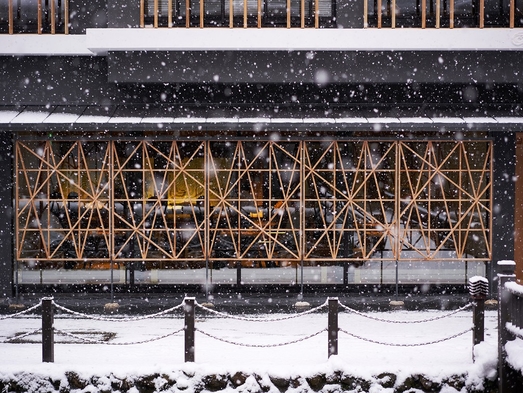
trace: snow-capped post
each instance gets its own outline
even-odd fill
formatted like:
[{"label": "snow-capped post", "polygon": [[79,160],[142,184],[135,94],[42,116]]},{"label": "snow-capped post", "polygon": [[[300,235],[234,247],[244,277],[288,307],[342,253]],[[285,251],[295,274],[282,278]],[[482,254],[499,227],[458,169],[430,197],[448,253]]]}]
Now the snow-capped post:
[{"label": "snow-capped post", "polygon": [[515,280],[515,262],[506,260],[497,262],[498,270],[497,276],[498,280],[498,389],[499,393],[507,393],[511,392],[508,375],[509,371],[506,359],[507,357],[505,346],[510,337],[510,333],[508,332],[506,327],[508,322],[510,322],[511,298],[512,297],[510,291],[504,286],[507,282]]},{"label": "snow-capped post", "polygon": [[328,358],[332,355],[337,355],[338,353],[338,298],[329,298],[328,301]]},{"label": "snow-capped post", "polygon": [[53,302],[53,298],[42,298],[42,303],[42,362],[54,362],[54,317]]},{"label": "snow-capped post", "polygon": [[195,297],[187,297],[184,299],[184,303],[185,323],[184,327],[185,333],[185,362],[195,362]]},{"label": "snow-capped post", "polygon": [[489,292],[489,282],[485,277],[479,276],[474,276],[469,279],[469,293],[472,299],[473,311],[473,361],[474,359],[474,346],[484,341],[485,301]]}]

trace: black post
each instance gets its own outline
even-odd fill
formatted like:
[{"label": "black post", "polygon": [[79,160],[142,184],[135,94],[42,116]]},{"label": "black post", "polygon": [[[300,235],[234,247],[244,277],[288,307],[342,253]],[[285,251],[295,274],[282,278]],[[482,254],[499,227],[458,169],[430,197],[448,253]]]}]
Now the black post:
[{"label": "black post", "polygon": [[54,316],[53,303],[52,305],[53,298],[43,298],[42,301],[42,361],[47,362],[54,363]]},{"label": "black post", "polygon": [[476,299],[473,303],[473,322],[474,326],[473,335],[473,344],[476,345],[484,341],[484,321],[485,299]]},{"label": "black post", "polygon": [[489,282],[485,277],[475,276],[469,279],[468,284],[473,306],[473,361],[474,359],[474,346],[484,341],[484,321],[485,301],[489,293]]},{"label": "black post", "polygon": [[328,301],[328,357],[338,354],[338,298],[329,298]]},{"label": "black post", "polygon": [[129,279],[130,291],[133,292],[134,292],[135,282],[135,263],[133,262],[129,264]]},{"label": "black post", "polygon": [[236,263],[236,275],[237,287],[240,288],[242,284],[241,271],[241,262],[239,261],[237,262]]},{"label": "black post", "polygon": [[195,362],[195,298],[184,298],[185,324],[185,362]]},{"label": "black post", "polygon": [[509,372],[506,360],[507,356],[505,346],[510,337],[510,333],[507,331],[506,326],[507,322],[510,322],[511,294],[505,287],[505,283],[515,280],[514,268],[515,270],[515,261],[499,261],[497,265],[498,269],[497,278],[498,276],[498,393],[511,393],[511,389],[508,376]]},{"label": "black post", "polygon": [[348,284],[348,280],[349,264],[346,262],[344,262],[343,265],[343,285],[347,286]]},{"label": "black post", "polygon": [[473,303],[473,360],[474,358],[474,346],[484,341],[484,323],[485,299],[475,299]]}]

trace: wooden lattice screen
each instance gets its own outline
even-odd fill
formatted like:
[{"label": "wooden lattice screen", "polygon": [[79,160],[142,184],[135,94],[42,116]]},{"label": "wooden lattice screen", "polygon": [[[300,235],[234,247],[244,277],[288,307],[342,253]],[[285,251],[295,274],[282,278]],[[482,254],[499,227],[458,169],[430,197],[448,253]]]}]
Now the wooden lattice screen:
[{"label": "wooden lattice screen", "polygon": [[492,142],[488,141],[296,140],[269,140],[189,141],[158,140],[112,141],[18,141],[16,147],[16,260],[52,267],[67,264],[89,266],[93,263],[143,261],[166,267],[196,266],[207,261],[215,264],[256,263],[271,266],[299,264],[361,263],[368,260],[457,261],[488,261],[491,257]]}]

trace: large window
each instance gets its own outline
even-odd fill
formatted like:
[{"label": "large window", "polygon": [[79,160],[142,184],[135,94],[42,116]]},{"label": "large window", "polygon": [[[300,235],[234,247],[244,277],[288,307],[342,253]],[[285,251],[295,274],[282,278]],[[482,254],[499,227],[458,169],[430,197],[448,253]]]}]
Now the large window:
[{"label": "large window", "polygon": [[437,263],[459,261],[483,262],[491,259],[491,168],[492,146],[490,141],[417,140],[291,140],[196,140],[192,138],[163,139],[156,135],[152,138],[106,140],[94,139],[19,140],[16,145],[16,258],[19,263],[29,268],[95,269],[139,263],[145,269],[169,269],[238,267],[361,266],[373,262]]}]

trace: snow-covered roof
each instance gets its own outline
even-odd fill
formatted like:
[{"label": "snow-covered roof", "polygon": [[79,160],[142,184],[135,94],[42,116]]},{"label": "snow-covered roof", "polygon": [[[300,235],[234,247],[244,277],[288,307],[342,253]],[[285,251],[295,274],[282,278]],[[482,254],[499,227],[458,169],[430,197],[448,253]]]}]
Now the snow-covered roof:
[{"label": "snow-covered roof", "polygon": [[218,109],[210,107],[191,107],[160,105],[147,106],[143,105],[87,106],[65,106],[0,106],[0,128],[19,129],[41,125],[67,129],[70,125],[86,129],[90,126],[103,126],[108,129],[120,125],[132,126],[145,129],[149,125],[154,125],[158,128],[181,128],[195,125],[212,127],[218,125],[251,128],[255,123],[264,126],[309,128],[322,127],[328,129],[355,127],[359,129],[380,130],[408,130],[439,129],[451,126],[460,127],[466,130],[471,128],[487,131],[523,131],[523,116],[508,116],[504,114],[496,114],[472,116],[469,112],[464,116],[456,116],[455,112],[446,114],[438,111],[438,115],[407,113],[398,116],[382,115],[374,110],[331,110],[327,112],[319,110],[298,111],[286,110],[272,111],[268,109],[264,111],[255,108],[245,109],[232,108]]}]

